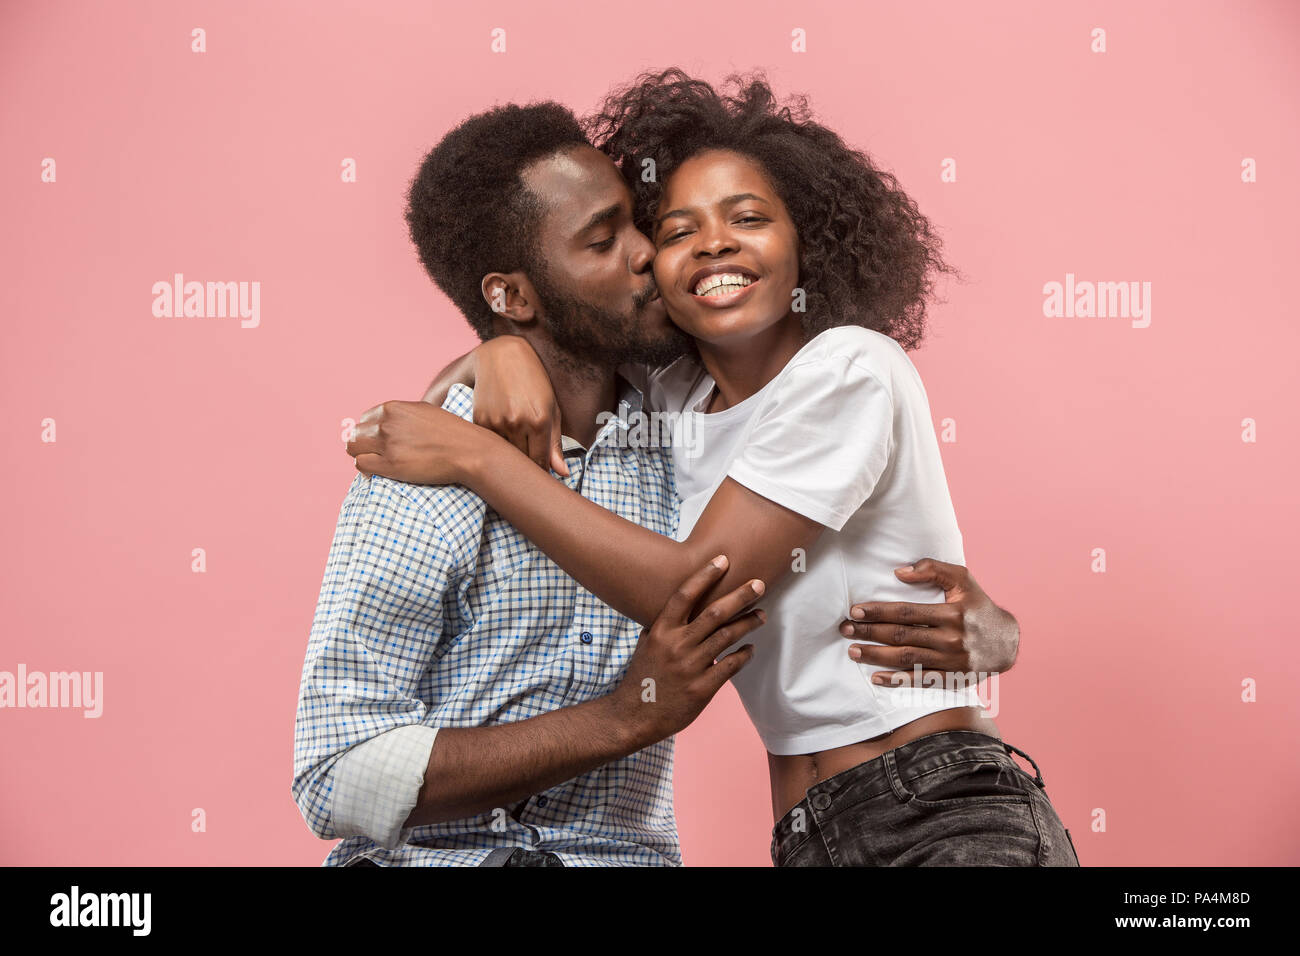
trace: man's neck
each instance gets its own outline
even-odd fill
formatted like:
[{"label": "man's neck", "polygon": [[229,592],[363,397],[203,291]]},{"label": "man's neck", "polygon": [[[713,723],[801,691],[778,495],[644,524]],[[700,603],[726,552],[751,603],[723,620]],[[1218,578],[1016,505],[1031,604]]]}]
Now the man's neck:
[{"label": "man's neck", "polygon": [[533,343],[550,379],[561,414],[561,431],[588,449],[601,428],[596,419],[603,412],[614,411],[617,399],[616,377],[614,368],[606,365],[590,365],[576,361],[570,356],[559,356],[554,349]]}]

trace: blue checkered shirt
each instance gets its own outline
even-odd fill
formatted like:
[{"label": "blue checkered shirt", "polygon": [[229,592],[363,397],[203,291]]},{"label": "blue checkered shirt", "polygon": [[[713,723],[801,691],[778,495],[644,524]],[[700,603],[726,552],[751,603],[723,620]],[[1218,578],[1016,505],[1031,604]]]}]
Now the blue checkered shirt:
[{"label": "blue checkered shirt", "polygon": [[[461,486],[428,487],[357,475],[342,506],[324,575],[302,673],[295,729],[293,796],[307,825],[322,839],[340,839],[323,865],[345,865],[362,855],[381,865],[480,865],[494,848],[517,847],[554,852],[565,865],[681,865],[672,798],[672,737],[516,804],[452,822],[403,828],[417,798],[439,727],[476,727],[514,722],[605,695],[616,687],[637,644],[640,628],[582,587],[474,494]],[[604,426],[588,451],[566,438],[567,486],[623,517],[669,537],[676,531],[677,505],[671,462],[663,450],[625,441],[628,414],[641,410],[641,392],[622,381],[619,415]],[[472,390],[454,385],[443,408],[472,420]]]}]

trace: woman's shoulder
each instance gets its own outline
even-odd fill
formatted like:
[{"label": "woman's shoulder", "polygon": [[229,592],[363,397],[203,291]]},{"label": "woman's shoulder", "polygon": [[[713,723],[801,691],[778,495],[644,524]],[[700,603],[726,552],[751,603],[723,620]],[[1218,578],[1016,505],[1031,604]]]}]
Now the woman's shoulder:
[{"label": "woman's shoulder", "polygon": [[825,330],[813,337],[787,364],[777,379],[784,379],[786,384],[777,389],[819,387],[811,383],[821,382],[820,387],[829,388],[852,381],[868,388],[873,380],[890,392],[914,386],[919,379],[919,375],[906,352],[893,338],[876,331],[859,325],[845,325]]},{"label": "woman's shoulder", "polygon": [[875,370],[883,370],[894,366],[900,361],[910,363],[905,351],[893,338],[860,325],[845,325],[824,330],[812,338],[791,360],[791,365],[827,361],[846,358]]}]

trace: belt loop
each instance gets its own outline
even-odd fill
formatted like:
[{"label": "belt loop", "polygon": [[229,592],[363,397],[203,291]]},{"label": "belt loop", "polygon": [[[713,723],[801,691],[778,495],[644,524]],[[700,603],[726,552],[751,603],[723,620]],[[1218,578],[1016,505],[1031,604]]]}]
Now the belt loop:
[{"label": "belt loop", "polygon": [[492,850],[482,863],[479,864],[480,867],[505,867],[509,861],[520,848],[516,847],[499,847]]},{"label": "belt loop", "polygon": [[1033,782],[1041,789],[1045,789],[1045,782],[1042,776],[1039,768],[1035,761],[1025,752],[1003,741],[1003,745],[1007,752],[1013,752],[1028,760],[1035,770],[1036,774],[1036,778]]}]

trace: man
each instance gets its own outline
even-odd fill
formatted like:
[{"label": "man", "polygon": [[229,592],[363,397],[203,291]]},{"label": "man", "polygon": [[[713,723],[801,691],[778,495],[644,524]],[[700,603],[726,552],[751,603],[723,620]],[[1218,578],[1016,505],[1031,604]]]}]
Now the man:
[{"label": "man", "polygon": [[[714,602],[722,628],[709,629],[692,610],[721,576],[721,565],[701,568],[646,632],[584,590],[465,488],[417,486],[359,474],[343,504],[304,664],[296,727],[294,795],[306,821],[321,838],[344,838],[325,863],[343,866],[362,858],[380,865],[675,865],[681,862],[671,799],[672,739],[750,657],[744,650],[714,663],[715,656],[760,622],[748,584]],[[685,344],[658,302],[650,272],[654,249],[632,224],[632,197],[610,160],[588,145],[577,120],[560,105],[498,108],[465,121],[429,153],[411,189],[408,222],[424,266],[483,338],[536,350],[557,394],[563,461],[553,461],[568,487],[644,527],[671,536],[677,521],[671,466],[662,450],[617,440],[642,398],[615,370],[623,362],[659,363],[678,355]],[[955,656],[904,647],[871,647],[873,664],[946,664],[945,669],[1006,669],[1014,660],[1018,629],[960,569],[931,563],[947,589],[964,593],[965,621]],[[512,418],[517,410],[474,410],[472,391],[454,384],[442,406],[466,419]],[[386,417],[401,415],[403,403],[388,403],[359,425],[356,443],[382,443]],[[552,459],[548,431],[528,449],[542,464]],[[856,636],[880,641],[879,623],[865,621]],[[656,683],[652,703],[641,696],[649,674]],[[906,645],[912,630],[883,625]],[[472,354],[451,375],[474,371]],[[618,417],[598,427],[598,416],[616,408]]]}]

